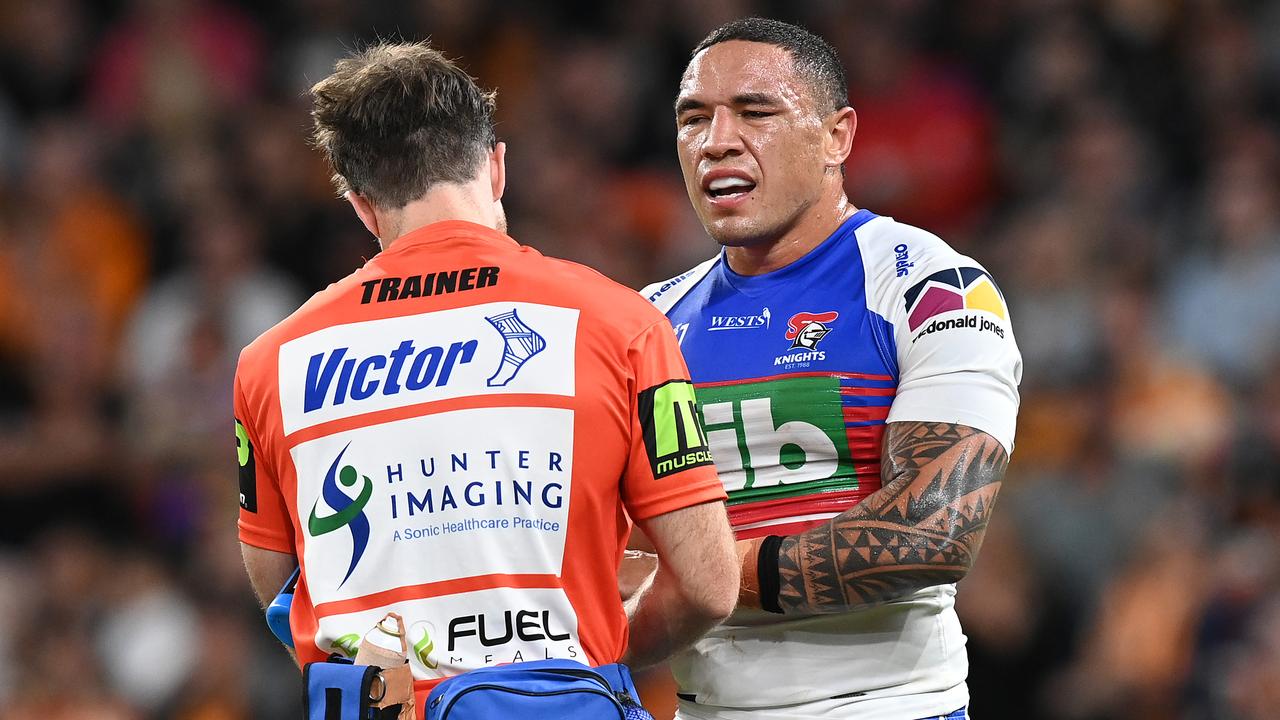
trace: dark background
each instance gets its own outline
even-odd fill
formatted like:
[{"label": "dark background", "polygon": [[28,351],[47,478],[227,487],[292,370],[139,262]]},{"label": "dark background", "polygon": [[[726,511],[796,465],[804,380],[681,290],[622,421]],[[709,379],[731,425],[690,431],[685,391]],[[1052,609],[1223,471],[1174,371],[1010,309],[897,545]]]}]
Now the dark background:
[{"label": "dark background", "polygon": [[[289,2],[0,0],[0,717],[222,720],[296,717],[300,681],[263,625],[238,556],[230,383],[238,349],[316,290],[356,268],[377,247],[329,184],[321,159],[307,147],[307,86],[327,74],[337,56],[377,35],[433,40],[499,94],[500,137],[509,143],[511,234],[546,253],[582,261],[633,287],[674,274],[715,252],[689,209],[675,161],[671,100],[690,47],[721,21],[756,12],[806,24],[839,48],[860,122],[847,177],[854,204],[934,231],[990,268],[1007,294],[1026,369],[1016,452],[979,565],[961,585],[959,607],[969,640],[975,718],[1270,719],[1280,707],[1280,2],[1198,0],[909,0],[778,2],[741,0],[542,3],[450,0],[411,3],[293,0]],[[655,674],[649,696],[662,705],[665,687]]]}]

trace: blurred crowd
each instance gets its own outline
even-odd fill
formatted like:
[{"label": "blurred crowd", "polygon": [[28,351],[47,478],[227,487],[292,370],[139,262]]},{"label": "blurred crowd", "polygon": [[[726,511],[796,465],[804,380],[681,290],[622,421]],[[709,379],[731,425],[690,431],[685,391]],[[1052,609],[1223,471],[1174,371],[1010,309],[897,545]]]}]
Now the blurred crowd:
[{"label": "blurred crowd", "polygon": [[799,22],[830,39],[843,56],[860,125],[846,176],[854,204],[932,230],[988,266],[1007,294],[1026,367],[1017,448],[978,566],[961,585],[959,607],[969,640],[975,718],[1260,720],[1280,713],[1280,3],[1218,0],[650,0],[642,2],[247,0],[0,0],[0,714],[3,718],[237,720],[299,717],[300,680],[265,628],[239,561],[230,385],[238,350],[315,291],[359,266],[377,247],[333,190],[320,157],[307,146],[308,88],[346,51],[376,37],[431,39],[499,95],[499,137],[508,142],[510,233],[545,253],[581,261],[634,288],[684,269],[715,251],[689,210],[675,159],[671,100],[690,47],[721,21],[753,13]]}]

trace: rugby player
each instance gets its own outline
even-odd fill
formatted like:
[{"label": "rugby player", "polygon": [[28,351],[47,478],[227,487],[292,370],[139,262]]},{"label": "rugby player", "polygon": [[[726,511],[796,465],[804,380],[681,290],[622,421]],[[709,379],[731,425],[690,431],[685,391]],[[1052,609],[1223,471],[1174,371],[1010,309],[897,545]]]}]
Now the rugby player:
[{"label": "rugby player", "polygon": [[696,47],[680,83],[675,109],[678,153],[689,197],[706,230],[723,248],[715,258],[642,292],[670,318],[697,387],[699,407],[728,500],[743,572],[737,612],[671,664],[680,688],[679,718],[850,718],[868,720],[967,717],[965,640],[952,605],[957,585],[978,554],[1013,444],[1021,364],[1003,297],[987,271],[928,232],[852,206],[843,189],[843,173],[857,127],[842,66],[829,44],[798,26],[751,17],[721,26]]},{"label": "rugby player", "polygon": [[[382,250],[362,267],[327,288],[242,351],[233,393],[240,472],[239,534],[251,585],[265,605],[300,562],[290,621],[298,662],[322,661],[333,651],[353,656],[361,639],[389,610],[399,613],[407,626],[419,718],[427,692],[442,678],[482,666],[549,658],[648,665],[689,644],[732,611],[739,569],[718,481],[695,413],[693,388],[666,318],[633,292],[580,265],[545,257],[504,234],[505,144],[494,141],[494,96],[427,44],[379,44],[339,62],[334,73],[313,87],[315,142],[331,163],[339,187]],[[654,540],[662,568],[625,608],[617,593],[618,568],[631,527],[630,517]]]}]

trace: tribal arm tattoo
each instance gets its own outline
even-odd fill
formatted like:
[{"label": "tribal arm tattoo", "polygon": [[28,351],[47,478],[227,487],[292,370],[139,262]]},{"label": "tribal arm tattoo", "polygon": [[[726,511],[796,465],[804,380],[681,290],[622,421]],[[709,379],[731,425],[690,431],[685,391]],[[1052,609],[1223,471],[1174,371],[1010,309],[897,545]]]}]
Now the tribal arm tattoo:
[{"label": "tribal arm tattoo", "polygon": [[882,461],[883,488],[821,527],[783,539],[779,553],[779,606],[787,613],[835,613],[897,599],[929,586],[955,582],[965,575],[975,560],[1009,459],[1002,445],[989,434],[967,426],[947,423],[899,422],[887,425]]}]

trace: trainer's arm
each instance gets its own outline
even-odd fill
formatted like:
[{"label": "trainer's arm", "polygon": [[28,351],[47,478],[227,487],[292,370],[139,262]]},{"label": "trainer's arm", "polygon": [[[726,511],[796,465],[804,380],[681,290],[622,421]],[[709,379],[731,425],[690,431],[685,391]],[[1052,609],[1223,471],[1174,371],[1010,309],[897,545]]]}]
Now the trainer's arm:
[{"label": "trainer's arm", "polygon": [[629,646],[621,661],[636,668],[656,663],[689,646],[733,611],[739,582],[739,562],[723,502],[717,501],[695,505],[638,522],[655,547],[658,560],[657,570],[626,604],[629,627]]},{"label": "trainer's arm", "polygon": [[[242,556],[251,585],[259,601],[261,607],[265,609],[269,605],[292,574],[298,563],[294,556],[253,546],[242,542],[241,547]],[[294,662],[299,663],[294,649],[286,647]]]},{"label": "trainer's arm", "polygon": [[298,563],[294,556],[253,546],[242,542],[241,547],[242,556],[250,582],[262,608],[266,608],[272,601],[296,568]]},{"label": "trainer's arm", "polygon": [[[978,552],[1009,460],[1005,449],[993,436],[968,426],[947,423],[897,422],[887,425],[882,462],[883,487],[857,505],[818,528],[782,538],[777,548],[777,605],[768,609],[790,613],[834,613],[900,598],[928,586],[956,582],[970,570]],[[772,586],[770,558],[759,558],[764,538],[738,542],[743,574],[739,604],[762,608],[759,572],[766,575],[764,587]]]}]

